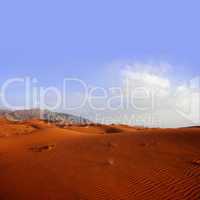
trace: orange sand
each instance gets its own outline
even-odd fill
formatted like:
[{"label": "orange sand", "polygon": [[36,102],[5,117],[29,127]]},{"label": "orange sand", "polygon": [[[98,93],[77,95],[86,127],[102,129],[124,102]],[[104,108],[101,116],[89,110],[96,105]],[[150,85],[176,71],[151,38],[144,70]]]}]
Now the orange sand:
[{"label": "orange sand", "polygon": [[171,200],[175,199],[180,200],[200,200],[200,128],[196,127],[192,128],[172,129],[146,129],[134,128],[126,126],[73,126],[61,128],[36,120],[21,123],[11,122],[1,119],[0,122],[0,200],[105,200],[167,200]]}]

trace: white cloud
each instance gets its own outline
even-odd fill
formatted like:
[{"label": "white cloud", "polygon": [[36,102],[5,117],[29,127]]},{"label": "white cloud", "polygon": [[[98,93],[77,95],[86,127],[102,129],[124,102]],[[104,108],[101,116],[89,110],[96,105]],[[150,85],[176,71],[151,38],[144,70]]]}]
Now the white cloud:
[{"label": "white cloud", "polygon": [[146,85],[148,85],[150,87],[157,87],[165,89],[169,89],[170,87],[170,81],[168,79],[160,77],[156,75],[147,73],[148,72],[134,72],[127,70],[123,72],[123,73],[125,77],[126,78],[130,80],[137,81],[139,81]]},{"label": "white cloud", "polygon": [[[150,116],[150,118],[155,118],[160,121],[160,126],[165,127],[175,127],[196,125],[200,125],[200,86],[196,84],[200,82],[200,78],[195,78],[190,81],[186,84],[184,83],[180,85],[172,85],[173,81],[168,76],[164,75],[167,74],[167,69],[174,68],[168,64],[158,65],[135,63],[131,65],[126,65],[122,70],[123,84],[124,92],[127,96],[134,92],[138,88],[142,88],[146,90],[146,94],[150,94],[151,98],[146,98],[134,100],[138,107],[136,108],[146,108],[151,106],[151,109],[142,110],[142,109],[137,110],[137,109],[133,111],[131,105],[126,112],[127,114],[134,113],[136,118],[139,116],[140,118],[144,117],[144,125],[146,124],[145,119],[146,116]],[[152,122],[152,126],[154,126],[153,121]]]}]

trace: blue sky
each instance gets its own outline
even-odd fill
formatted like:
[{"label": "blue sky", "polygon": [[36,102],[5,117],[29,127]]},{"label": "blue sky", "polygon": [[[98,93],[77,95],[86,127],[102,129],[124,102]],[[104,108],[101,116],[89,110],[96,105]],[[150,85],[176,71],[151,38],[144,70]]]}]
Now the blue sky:
[{"label": "blue sky", "polygon": [[[36,77],[42,86],[59,86],[62,82],[62,78],[69,77],[79,78],[92,85],[100,85],[107,86],[120,78],[117,74],[121,66],[136,62],[143,63],[167,63],[171,66],[170,73],[167,78],[174,83],[184,82],[200,74],[200,60],[199,58],[200,46],[199,38],[200,34],[200,29],[199,24],[200,14],[199,10],[200,4],[198,0],[185,1],[181,0],[83,0],[28,0],[2,0],[0,3],[0,83],[9,78],[29,76]],[[21,94],[15,90],[14,95]],[[112,65],[111,69],[107,68]],[[160,64],[156,64],[158,68]],[[110,71],[114,68],[114,72]]]},{"label": "blue sky", "polygon": [[[200,46],[199,38],[200,32],[199,23],[200,15],[199,10],[200,2],[197,0],[186,1],[178,0],[169,0],[165,1],[155,0],[121,0],[117,1],[113,0],[92,0],[78,1],[60,0],[56,1],[48,0],[36,0],[32,1],[20,0],[8,0],[0,2],[0,65],[1,79],[8,76],[25,75],[30,75],[39,77],[43,81],[52,81],[53,76],[56,83],[62,76],[78,76],[86,80],[96,81],[98,74],[102,72],[105,64],[116,60],[127,59],[164,61],[171,63],[176,67],[175,71],[180,77],[186,74],[193,75],[199,72],[200,59],[199,58]],[[190,67],[190,69],[183,69],[183,66]]]}]

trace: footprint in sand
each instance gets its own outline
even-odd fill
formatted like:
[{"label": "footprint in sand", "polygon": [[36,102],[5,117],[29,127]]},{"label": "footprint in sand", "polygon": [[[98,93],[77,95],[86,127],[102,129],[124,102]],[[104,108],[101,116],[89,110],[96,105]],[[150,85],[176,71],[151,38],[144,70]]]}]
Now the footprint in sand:
[{"label": "footprint in sand", "polygon": [[111,158],[107,160],[107,164],[110,165],[114,165],[115,163],[114,159]]},{"label": "footprint in sand", "polygon": [[110,149],[113,149],[117,147],[118,145],[117,144],[112,142],[108,142],[106,146]]},{"label": "footprint in sand", "polygon": [[35,145],[30,148],[29,149],[34,152],[38,152],[49,151],[53,150],[56,146],[55,144],[48,144],[44,145]]}]

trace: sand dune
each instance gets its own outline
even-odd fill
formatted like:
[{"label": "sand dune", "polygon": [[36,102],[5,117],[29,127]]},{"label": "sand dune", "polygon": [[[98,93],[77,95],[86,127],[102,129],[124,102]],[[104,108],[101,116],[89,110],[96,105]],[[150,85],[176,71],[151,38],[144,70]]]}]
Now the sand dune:
[{"label": "sand dune", "polygon": [[102,125],[82,126],[74,125],[60,128],[52,124],[48,124],[40,120],[34,120],[26,122],[11,122],[0,118],[0,200],[67,200],[96,200],[138,200],[160,199],[195,200],[200,200],[200,128],[196,127],[176,129],[151,129],[137,128],[120,125]]}]

